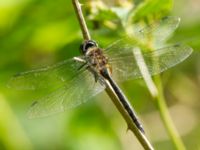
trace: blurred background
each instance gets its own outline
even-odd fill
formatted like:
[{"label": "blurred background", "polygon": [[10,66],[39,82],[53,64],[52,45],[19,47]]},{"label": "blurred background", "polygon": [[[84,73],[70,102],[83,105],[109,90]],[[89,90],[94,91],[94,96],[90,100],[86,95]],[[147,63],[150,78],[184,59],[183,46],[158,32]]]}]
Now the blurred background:
[{"label": "blurred background", "polygon": [[[21,91],[7,88],[6,85],[10,78],[16,73],[51,64],[79,55],[79,46],[82,41],[81,31],[73,9],[73,6],[69,0],[59,0],[55,1],[49,0],[0,0],[0,149],[3,150],[67,150],[128,150],[132,149],[139,150],[143,149],[133,134],[127,130],[127,125],[107,95],[102,93],[81,106],[63,113],[43,118],[31,120],[27,118],[26,113],[30,105],[35,98],[42,96],[38,91]],[[177,16],[181,18],[181,22],[179,27],[174,34],[171,40],[172,43],[181,42],[188,44],[194,49],[193,53],[186,61],[167,71],[161,75],[164,87],[164,92],[169,110],[175,125],[187,149],[194,150],[200,150],[200,114],[200,56],[199,52],[200,48],[200,0],[166,0],[162,4],[158,1],[151,0],[147,1],[137,0],[133,1],[129,0],[95,1],[86,1],[82,0],[84,12],[92,37],[99,42],[102,47],[107,45],[119,36],[116,15],[117,11],[123,19],[123,14],[133,6],[135,9],[134,16],[135,22],[145,18],[149,14]],[[175,149],[166,131],[151,97],[143,80],[131,80],[120,85],[137,112],[144,126],[148,137],[155,147],[155,149],[170,150]],[[113,11],[109,8],[117,8]]]}]

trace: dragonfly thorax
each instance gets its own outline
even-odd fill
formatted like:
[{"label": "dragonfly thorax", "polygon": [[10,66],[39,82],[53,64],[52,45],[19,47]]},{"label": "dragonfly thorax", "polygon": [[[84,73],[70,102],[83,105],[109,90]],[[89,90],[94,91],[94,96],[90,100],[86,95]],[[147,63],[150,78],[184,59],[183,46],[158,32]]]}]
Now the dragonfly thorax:
[{"label": "dragonfly thorax", "polygon": [[98,47],[98,45],[95,41],[91,40],[87,40],[89,41],[86,41],[82,44],[80,48],[82,53],[86,56],[88,62],[94,69],[95,67],[95,70],[101,74],[102,74],[103,70],[108,69],[109,71],[111,70],[109,65],[108,64],[108,58],[103,54],[103,50],[102,49]]}]

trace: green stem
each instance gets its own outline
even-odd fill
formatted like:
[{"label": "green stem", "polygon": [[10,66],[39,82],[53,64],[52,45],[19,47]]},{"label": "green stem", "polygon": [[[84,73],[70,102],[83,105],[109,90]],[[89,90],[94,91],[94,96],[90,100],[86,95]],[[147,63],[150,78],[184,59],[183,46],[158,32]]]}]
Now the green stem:
[{"label": "green stem", "polygon": [[[152,82],[147,82],[144,77],[144,80],[150,92],[156,103],[156,105],[160,114],[161,118],[166,129],[174,145],[177,150],[185,150],[185,147],[174,125],[169,113],[166,102],[165,97],[164,99],[163,88],[162,83],[159,75],[155,77],[155,80],[153,81],[149,73],[144,75],[149,76],[147,79]],[[129,16],[127,20],[126,29],[129,29],[129,25],[130,27],[132,24],[132,14],[129,14]],[[154,92],[157,94],[152,93],[151,89],[149,88],[154,87],[155,87],[157,92]],[[143,49],[143,45],[137,45],[142,49]],[[154,86],[150,86],[149,84],[150,83]],[[126,33],[130,33],[129,31]],[[157,65],[156,63],[155,61],[155,65]],[[144,70],[144,65],[143,68]]]},{"label": "green stem", "polygon": [[164,97],[163,88],[161,80],[159,75],[154,78],[156,80],[154,80],[158,90],[158,94],[155,98],[156,105],[159,111],[161,118],[168,133],[174,145],[177,150],[184,150],[186,149],[176,129],[170,116],[170,114],[167,107],[166,101]]}]

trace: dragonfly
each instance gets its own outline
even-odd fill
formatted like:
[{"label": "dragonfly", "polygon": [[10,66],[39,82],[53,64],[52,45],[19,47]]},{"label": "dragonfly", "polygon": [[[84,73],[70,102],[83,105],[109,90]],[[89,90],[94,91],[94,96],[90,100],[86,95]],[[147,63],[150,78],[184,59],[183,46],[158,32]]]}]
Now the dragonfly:
[{"label": "dragonfly", "polygon": [[150,35],[151,37],[151,43],[157,49],[150,51],[145,50],[145,48],[141,48],[143,58],[148,69],[149,75],[156,75],[180,63],[188,57],[189,57],[192,52],[192,48],[184,44],[179,44],[167,45],[158,49],[160,43],[164,43],[168,39],[178,26],[180,19],[177,17],[168,17],[145,27],[140,30],[135,32],[135,36],[140,40],[140,45],[128,36],[122,38],[109,45],[108,47],[104,49],[99,47],[97,43],[93,40],[86,40],[81,44],[80,49],[82,55],[71,58],[58,63],[51,66],[47,66],[42,68],[24,72],[17,74],[11,78],[8,84],[9,87],[13,87],[17,89],[26,89],[31,90],[48,88],[57,85],[54,91],[45,96],[35,100],[30,107],[28,114],[29,118],[35,118],[48,116],[57,113],[62,112],[70,108],[74,108],[83,103],[84,103],[98,94],[105,90],[106,86],[105,81],[109,82],[115,93],[126,111],[129,115],[136,126],[140,131],[145,132],[133,108],[130,104],[127,98],[117,84],[117,82],[121,82],[142,77],[137,61],[133,53],[133,51],[136,47],[141,46],[141,43],[148,43]]}]

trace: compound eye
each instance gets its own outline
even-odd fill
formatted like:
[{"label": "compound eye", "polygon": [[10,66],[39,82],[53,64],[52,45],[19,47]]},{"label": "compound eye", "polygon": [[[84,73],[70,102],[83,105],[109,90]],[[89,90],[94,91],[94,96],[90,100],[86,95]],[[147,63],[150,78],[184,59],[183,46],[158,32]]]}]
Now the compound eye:
[{"label": "compound eye", "polygon": [[85,45],[85,49],[87,50],[92,47],[96,47],[96,42],[92,41],[88,41]]},{"label": "compound eye", "polygon": [[97,45],[95,41],[91,40],[84,42],[80,47],[80,49],[83,53],[84,55],[86,53],[88,49],[93,47],[97,47]]}]

